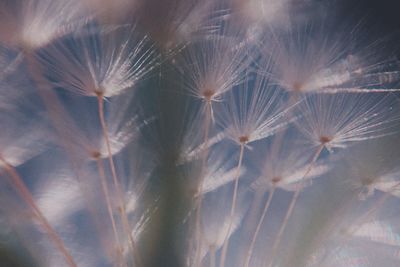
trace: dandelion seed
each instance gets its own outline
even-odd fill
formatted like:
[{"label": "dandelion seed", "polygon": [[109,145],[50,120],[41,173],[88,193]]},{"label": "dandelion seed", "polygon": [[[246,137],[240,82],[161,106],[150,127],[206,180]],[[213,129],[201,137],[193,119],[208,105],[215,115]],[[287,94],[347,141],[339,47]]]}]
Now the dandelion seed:
[{"label": "dandelion seed", "polygon": [[[384,46],[383,42],[377,42],[370,45],[366,45],[358,40],[357,29],[347,35],[339,35],[336,29],[331,29],[334,22],[327,21],[325,17],[324,20],[298,27],[294,26],[290,31],[272,32],[269,41],[276,44],[267,53],[272,59],[275,64],[274,68],[269,74],[276,83],[290,92],[299,93],[308,93],[312,92],[333,94],[341,92],[358,93],[397,92],[399,88],[393,88],[392,81],[398,79],[400,75],[397,69],[387,71],[387,67],[394,61],[391,57],[386,58],[379,53],[380,46]],[[349,26],[345,25],[342,32],[349,32]]]},{"label": "dandelion seed", "polygon": [[118,95],[137,84],[155,65],[156,59],[154,50],[149,42],[148,38],[140,35],[135,27],[119,27],[108,29],[99,28],[92,25],[73,35],[70,39],[62,40],[53,45],[41,53],[40,60],[50,73],[54,80],[58,81],[57,85],[81,95],[97,97],[110,97]]},{"label": "dandelion seed", "polygon": [[218,122],[225,128],[225,132],[228,138],[239,144],[249,144],[255,141],[263,139],[273,135],[277,132],[283,129],[297,118],[285,120],[285,116],[289,114],[298,103],[286,108],[287,94],[277,87],[269,85],[269,81],[265,78],[257,77],[256,81],[247,81],[247,84],[239,90],[228,95],[228,99],[224,101],[222,110],[221,110]]},{"label": "dandelion seed", "polygon": [[[130,233],[129,225],[125,209],[123,203],[122,189],[115,168],[115,164],[112,155],[112,150],[108,127],[105,120],[104,111],[104,97],[108,97],[117,96],[133,86],[146,74],[154,67],[154,51],[146,38],[138,35],[135,28],[130,28],[118,27],[109,31],[97,28],[92,28],[88,27],[87,32],[81,32],[77,35],[72,37],[70,46],[62,43],[54,45],[50,51],[44,51],[41,58],[42,62],[48,66],[50,70],[58,79],[62,87],[73,92],[87,96],[92,96],[97,97],[98,107],[98,113],[105,143],[114,185],[117,191],[119,197],[121,217],[126,233],[130,240],[132,251],[136,253],[134,242]],[[139,264],[139,258],[135,256],[135,260]]]},{"label": "dandelion seed", "polygon": [[383,171],[382,169],[378,169],[380,173],[368,173],[363,171],[359,173],[354,174],[354,178],[358,178],[351,181],[353,188],[359,190],[359,197],[361,200],[365,200],[368,198],[373,196],[376,190],[390,194],[396,197],[400,197],[400,181],[398,181],[400,174],[400,170]]},{"label": "dandelion seed", "polygon": [[184,49],[177,59],[177,66],[182,74],[185,78],[185,85],[190,95],[207,102],[220,101],[223,94],[244,81],[245,74],[245,70],[248,66],[248,56],[244,48],[234,46],[235,39],[221,36],[211,36],[192,43]]},{"label": "dandelion seed", "polygon": [[380,221],[373,221],[371,222],[365,223],[357,227],[353,235],[360,238],[365,238],[371,241],[376,242],[387,245],[396,246],[400,246],[400,238],[399,234],[395,232],[392,226],[386,222]]},{"label": "dandelion seed", "polygon": [[[247,66],[246,58],[248,61],[247,53],[239,48],[231,46],[233,39],[221,36],[210,36],[203,40],[199,40],[191,44],[185,49],[180,54],[176,62],[176,66],[185,78],[184,85],[189,94],[204,101],[205,105],[204,145],[205,147],[203,155],[203,164],[205,165],[208,152],[209,142],[209,133],[211,124],[214,120],[213,102],[219,101],[221,95],[243,80],[244,70]],[[202,199],[198,198],[198,212],[200,212]],[[200,189],[202,191],[204,175],[200,179]],[[199,213],[197,218],[200,219]]]},{"label": "dandelion seed", "polygon": [[[309,150],[307,150],[295,143],[300,141],[288,136],[282,144],[276,149],[271,148],[276,144],[267,147],[267,153],[261,157],[263,161],[261,165],[261,173],[252,186],[259,189],[261,187],[267,189],[274,187],[289,191],[293,191],[296,187],[302,180],[312,156]],[[304,179],[310,180],[318,177],[327,172],[330,168],[330,166],[323,162],[318,162],[315,166]]]},{"label": "dandelion seed", "polygon": [[392,134],[395,132],[400,119],[398,111],[399,105],[398,99],[393,95],[376,95],[372,96],[342,93],[334,95],[313,95],[308,97],[302,104],[300,109],[304,116],[297,124],[298,128],[311,142],[311,144],[317,146],[321,144],[329,150],[345,147],[352,143],[381,137]]},{"label": "dandelion seed", "polygon": [[[245,262],[245,266],[249,266],[254,247],[259,234],[259,232],[264,221],[275,191],[278,188],[288,191],[294,191],[304,188],[306,180],[310,181],[312,179],[320,176],[328,171],[328,166],[321,164],[317,164],[312,170],[308,171],[311,156],[309,151],[305,151],[298,146],[296,148],[296,140],[286,133],[280,138],[275,138],[273,143],[268,146],[266,156],[263,156],[262,169],[259,178],[253,183],[252,187],[258,189],[263,188],[269,192],[268,198],[263,209],[263,211],[259,220],[250,245],[247,251]],[[308,172],[306,177],[303,175]]]},{"label": "dandelion seed", "polygon": [[[286,108],[285,105],[286,96],[282,91],[275,87],[269,87],[267,79],[257,76],[255,81],[248,80],[240,91],[231,93],[227,103],[221,113],[220,123],[225,126],[225,131],[228,137],[235,142],[240,145],[240,154],[237,168],[240,169],[242,163],[245,145],[255,141],[264,139],[274,134],[285,127],[287,127],[292,121],[285,121],[284,118],[295,105]],[[232,201],[231,214],[234,214],[236,203],[236,197],[239,180],[237,174],[235,177],[235,186]],[[229,242],[227,238],[224,243],[220,261],[220,265],[224,267],[225,256]]]},{"label": "dandelion seed", "polygon": [[[331,151],[334,148],[341,148],[346,147],[348,143],[372,139],[384,136],[390,134],[389,130],[393,129],[399,121],[398,112],[390,113],[398,107],[398,99],[392,95],[376,95],[367,97],[364,95],[349,95],[345,94],[331,95],[322,95],[316,94],[308,97],[303,103],[305,108],[300,108],[305,115],[301,123],[298,122],[298,127],[301,132],[310,139],[313,145],[318,146],[317,151],[304,177],[311,171],[316,160],[324,147]],[[300,193],[299,187],[294,194],[282,225],[273,246],[271,265],[282,235],[295,204]]]}]

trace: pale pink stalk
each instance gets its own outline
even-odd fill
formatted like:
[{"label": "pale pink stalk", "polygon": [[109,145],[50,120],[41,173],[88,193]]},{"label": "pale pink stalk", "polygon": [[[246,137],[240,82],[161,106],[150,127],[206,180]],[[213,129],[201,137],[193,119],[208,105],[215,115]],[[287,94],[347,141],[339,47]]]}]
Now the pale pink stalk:
[{"label": "pale pink stalk", "polygon": [[111,222],[114,236],[117,246],[117,255],[122,255],[122,249],[120,240],[118,234],[116,224],[113,213],[112,208],[111,200],[110,199],[110,195],[107,184],[104,168],[102,160],[97,156],[96,158],[95,158],[98,170],[103,193],[104,196],[106,201],[107,209]]},{"label": "pale pink stalk", "polygon": [[137,266],[142,266],[141,262],[141,258],[134,241],[132,235],[132,231],[130,227],[126,212],[126,210],[124,202],[123,191],[117,175],[113,158],[111,148],[108,132],[108,128],[104,116],[104,105],[103,96],[100,92],[97,98],[98,98],[98,109],[99,117],[102,129],[106,144],[108,155],[109,165],[110,165],[113,181],[118,197],[119,203],[118,211],[119,211],[125,233],[127,234],[128,239],[128,243],[132,251],[134,260]]},{"label": "pale pink stalk", "polygon": [[233,222],[234,215],[236,210],[236,207],[238,188],[240,174],[240,171],[242,164],[244,153],[245,142],[240,143],[240,150],[239,159],[236,171],[234,188],[231,205],[230,215],[228,227],[226,236],[225,236],[222,248],[220,262],[220,267],[224,267],[225,266],[225,262],[227,251],[229,244],[229,239],[232,226]]},{"label": "pale pink stalk", "polygon": [[13,166],[0,156],[0,161],[2,164],[10,179],[11,184],[12,184],[21,197],[30,208],[32,209],[33,213],[56,247],[64,257],[67,264],[71,267],[78,267],[74,260],[72,256],[67,249],[64,244],[61,238],[49,223],[45,217],[37,206],[31,194],[22,179],[17,172]]},{"label": "pale pink stalk", "polygon": [[279,230],[272,247],[272,252],[269,261],[268,266],[271,267],[274,261],[275,256],[276,252],[281,240],[285,229],[297,201],[301,191],[302,190],[305,179],[309,173],[310,173],[316,162],[325,145],[324,143],[321,143],[316,152],[305,173],[293,196],[290,203],[283,222],[281,225]]},{"label": "pale pink stalk", "polygon": [[275,187],[274,187],[270,190],[268,198],[265,205],[261,216],[258,223],[255,231],[253,235],[251,243],[248,250],[247,251],[246,255],[245,264],[244,266],[247,267],[249,266],[251,257],[253,252],[254,246],[256,242],[261,226],[264,221],[266,215],[271,202],[275,191]]},{"label": "pale pink stalk", "polygon": [[211,106],[211,102],[209,99],[206,103],[206,117],[205,121],[204,140],[205,149],[203,153],[203,156],[201,168],[200,183],[199,182],[198,193],[199,191],[196,207],[196,233],[195,237],[197,242],[196,248],[195,261],[195,266],[200,266],[201,257],[200,256],[201,252],[202,234],[201,213],[203,198],[203,189],[205,177],[207,174],[207,167],[208,151],[209,129],[211,125],[211,119],[212,113]]}]

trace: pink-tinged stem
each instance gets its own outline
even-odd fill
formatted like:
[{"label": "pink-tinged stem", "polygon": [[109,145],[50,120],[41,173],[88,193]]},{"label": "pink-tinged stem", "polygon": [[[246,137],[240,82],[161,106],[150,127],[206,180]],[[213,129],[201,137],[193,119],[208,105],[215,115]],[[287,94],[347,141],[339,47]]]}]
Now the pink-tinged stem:
[{"label": "pink-tinged stem", "polygon": [[324,144],[320,144],[314,156],[301,180],[301,181],[292,197],[291,201],[283,222],[280,228],[276,238],[273,244],[272,251],[269,264],[267,266],[271,267],[274,261],[275,256],[279,245],[282,238],[283,234],[294,208],[304,184],[305,179],[310,172],[314,166],[318,158],[324,147]]},{"label": "pink-tinged stem", "polygon": [[251,257],[253,252],[254,246],[256,242],[261,226],[263,223],[269,207],[273,197],[275,191],[275,187],[274,187],[270,190],[268,198],[265,205],[261,216],[253,236],[252,239],[251,243],[246,255],[245,266],[246,267],[248,267],[250,262]]},{"label": "pink-tinged stem", "polygon": [[207,175],[207,166],[208,152],[209,130],[211,122],[211,102],[207,100],[206,105],[206,117],[205,122],[204,139],[204,143],[205,149],[203,155],[201,169],[200,181],[198,189],[198,196],[196,206],[196,235],[195,233],[196,243],[195,266],[200,266],[201,262],[201,254],[200,256],[201,251],[202,235],[201,213],[203,198],[203,192],[202,194],[205,178],[206,173]]},{"label": "pink-tinged stem", "polygon": [[33,198],[31,194],[21,178],[13,166],[9,164],[6,160],[0,157],[0,161],[3,165],[5,170],[9,176],[11,182],[14,187],[17,191],[21,197],[32,210],[35,216],[57,248],[62,254],[67,262],[68,266],[73,267],[77,267],[77,265],[69,252],[66,248],[61,238],[52,227],[47,220],[35,203]]},{"label": "pink-tinged stem", "polygon": [[[118,247],[117,248],[118,253],[117,253],[119,256],[122,255],[122,249],[120,240],[118,234],[116,224],[113,213],[110,198],[110,196],[107,184],[104,168],[102,160],[98,157],[97,156],[96,161],[96,162],[99,174],[101,184],[103,193],[104,196],[106,201],[107,209],[111,222],[115,240]],[[118,261],[120,261],[120,257],[118,257]]]},{"label": "pink-tinged stem", "polygon": [[232,201],[230,213],[229,224],[228,226],[226,235],[223,243],[220,261],[220,267],[224,267],[225,266],[225,262],[227,250],[229,245],[230,234],[233,222],[234,214],[236,210],[236,207],[238,188],[240,173],[240,171],[243,159],[244,149],[245,144],[241,142],[240,147],[240,152],[239,159],[236,171],[235,179],[234,190],[232,197]]},{"label": "pink-tinged stem", "polygon": [[116,189],[120,204],[119,211],[121,218],[124,230],[128,237],[128,242],[131,249],[134,255],[134,261],[138,267],[142,265],[140,256],[138,252],[134,241],[132,237],[132,232],[130,228],[125,208],[123,194],[121,186],[117,175],[113,158],[111,148],[109,137],[107,124],[106,124],[104,116],[104,106],[103,95],[100,94],[97,96],[98,100],[98,109],[99,117],[103,133],[104,138],[105,138],[108,155],[109,164],[111,169],[112,176],[114,185]]}]

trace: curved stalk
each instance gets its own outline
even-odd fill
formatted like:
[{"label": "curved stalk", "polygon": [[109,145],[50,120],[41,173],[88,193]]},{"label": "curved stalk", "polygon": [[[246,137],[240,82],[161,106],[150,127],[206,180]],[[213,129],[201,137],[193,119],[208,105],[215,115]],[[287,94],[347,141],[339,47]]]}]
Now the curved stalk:
[{"label": "curved stalk", "polygon": [[53,228],[42,213],[37,205],[36,205],[32,196],[22,179],[17,172],[15,168],[11,165],[4,159],[0,156],[0,162],[4,164],[4,168],[10,179],[11,183],[25,202],[32,210],[35,216],[52,241],[60,252],[64,257],[69,267],[77,267],[77,265],[69,252],[66,248],[61,238]]}]

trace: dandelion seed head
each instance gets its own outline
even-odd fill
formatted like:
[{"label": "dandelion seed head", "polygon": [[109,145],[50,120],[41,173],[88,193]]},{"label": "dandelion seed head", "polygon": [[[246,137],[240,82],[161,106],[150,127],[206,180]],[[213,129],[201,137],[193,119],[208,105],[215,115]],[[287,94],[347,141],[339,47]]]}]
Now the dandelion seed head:
[{"label": "dandelion seed head", "polygon": [[101,158],[102,156],[100,152],[98,151],[94,151],[90,152],[91,157],[96,160]]},{"label": "dandelion seed head", "polygon": [[271,182],[275,185],[282,181],[282,177],[278,176],[274,176],[271,180]]},{"label": "dandelion seed head", "polygon": [[88,25],[86,28],[65,39],[53,44],[49,48],[42,52],[39,58],[43,65],[56,79],[57,85],[81,95],[103,97],[111,97],[116,96],[125,92],[130,88],[136,86],[139,81],[155,67],[157,58],[156,53],[149,40],[146,36],[140,34],[134,26],[107,27],[103,28],[100,26]]},{"label": "dandelion seed head", "polygon": [[246,135],[242,136],[239,137],[239,142],[242,144],[244,144],[248,142],[249,142],[250,138]]},{"label": "dandelion seed head", "polygon": [[267,55],[271,57],[275,64],[271,74],[272,80],[290,92],[305,93],[334,92],[342,90],[344,92],[367,92],[372,89],[376,92],[397,89],[391,80],[398,76],[398,70],[389,67],[395,60],[390,56],[375,52],[385,45],[385,41],[381,40],[367,42],[359,24],[354,29],[350,26],[337,22],[337,16],[327,16],[313,19],[308,23],[301,25],[294,22],[289,23],[289,31],[273,30],[271,34],[265,36],[266,41],[276,44],[265,49]]},{"label": "dandelion seed head", "polygon": [[210,102],[213,97],[215,93],[215,90],[209,89],[205,89],[203,93],[203,95],[206,101],[209,102]]},{"label": "dandelion seed head", "polygon": [[219,121],[225,128],[225,132],[230,139],[239,144],[249,143],[267,138],[271,136],[290,125],[296,118],[285,120],[285,115],[289,113],[297,103],[287,106],[287,96],[283,90],[277,87],[270,85],[268,80],[263,77],[257,77],[255,81],[247,81],[236,90],[229,93],[225,102],[223,102],[217,115],[220,119]]},{"label": "dandelion seed head", "polygon": [[256,164],[257,174],[256,172],[257,179],[252,183],[252,188],[256,190],[268,190],[272,188],[279,188],[286,191],[295,191],[297,186],[298,186],[303,182],[303,187],[312,184],[312,180],[322,177],[332,168],[325,162],[319,160],[305,178],[303,173],[306,173],[312,154],[310,150],[302,145],[299,139],[291,133],[283,132],[272,137],[269,143],[261,145],[253,153],[253,160]]},{"label": "dandelion seed head", "polygon": [[304,115],[297,125],[299,130],[307,137],[311,139],[314,144],[318,145],[322,144],[329,149],[345,147],[350,143],[376,138],[392,134],[396,132],[396,128],[400,121],[399,113],[397,112],[399,103],[396,97],[390,94],[384,95],[364,96],[366,95],[340,93],[335,95],[310,95],[303,103],[300,108],[300,112]]},{"label": "dandelion seed head", "polygon": [[328,136],[320,136],[319,141],[320,139],[321,144],[325,144],[330,142],[333,138]]},{"label": "dandelion seed head", "polygon": [[294,81],[296,82],[294,82],[292,87],[293,91],[297,92],[301,92],[303,87],[303,84],[300,82]]},{"label": "dandelion seed head", "polygon": [[245,48],[240,46],[236,46],[238,43],[238,38],[214,35],[202,40],[195,41],[188,45],[176,59],[176,65],[178,69],[182,74],[184,78],[184,85],[190,95],[196,98],[201,99],[207,102],[217,102],[221,100],[223,94],[227,92],[244,81],[245,74],[244,70],[248,67],[249,61],[249,55]]}]

